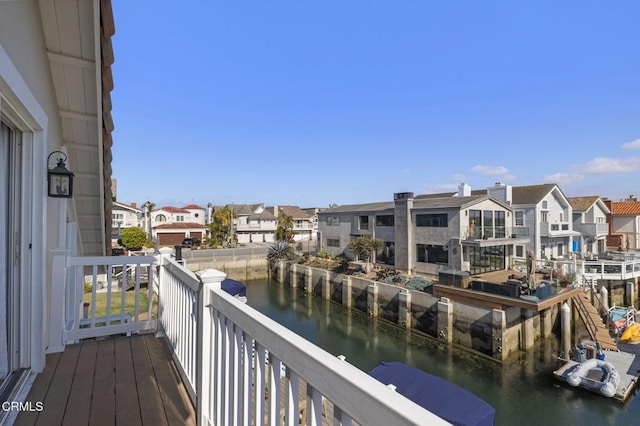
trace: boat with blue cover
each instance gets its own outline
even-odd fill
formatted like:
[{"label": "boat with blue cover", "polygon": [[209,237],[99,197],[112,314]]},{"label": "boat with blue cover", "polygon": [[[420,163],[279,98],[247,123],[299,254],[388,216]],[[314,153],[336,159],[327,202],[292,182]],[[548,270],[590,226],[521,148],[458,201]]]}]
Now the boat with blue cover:
[{"label": "boat with blue cover", "polygon": [[368,373],[385,385],[393,385],[396,391],[426,409],[454,425],[467,426],[490,426],[494,425],[496,411],[494,407],[476,395],[457,385],[442,378],[432,375],[414,367],[398,362],[383,362]]},{"label": "boat with blue cover", "polygon": [[238,281],[226,278],[222,281],[221,286],[222,290],[233,296],[237,298],[241,301],[245,303],[247,302],[246,291],[246,285]]}]

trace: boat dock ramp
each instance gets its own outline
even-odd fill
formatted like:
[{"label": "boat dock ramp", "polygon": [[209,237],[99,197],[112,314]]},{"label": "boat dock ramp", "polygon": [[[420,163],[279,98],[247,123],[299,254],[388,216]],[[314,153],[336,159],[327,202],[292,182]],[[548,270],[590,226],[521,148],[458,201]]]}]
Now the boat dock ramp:
[{"label": "boat dock ramp", "polygon": [[[640,344],[629,344],[620,342],[618,347],[621,351],[605,351],[605,357],[606,361],[614,366],[620,376],[620,381],[612,398],[620,402],[624,402],[635,393],[640,373]],[[564,363],[560,368],[554,371],[554,376],[559,380],[566,383],[570,374],[579,367],[580,363],[570,360]],[[591,389],[585,386],[580,387],[597,392],[597,390]],[[594,378],[595,381],[599,380]]]}]

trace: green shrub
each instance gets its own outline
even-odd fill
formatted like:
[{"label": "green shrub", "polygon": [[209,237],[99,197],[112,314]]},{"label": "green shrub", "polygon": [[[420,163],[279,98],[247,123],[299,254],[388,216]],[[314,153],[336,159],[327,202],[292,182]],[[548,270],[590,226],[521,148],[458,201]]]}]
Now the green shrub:
[{"label": "green shrub", "polygon": [[328,257],[328,253],[326,251],[322,250],[316,253],[316,257],[320,258],[324,258],[323,259]]},{"label": "green shrub", "polygon": [[400,274],[396,274],[394,275],[386,277],[383,282],[389,284],[401,284],[405,283],[407,279],[404,275]]},{"label": "green shrub", "polygon": [[414,276],[405,284],[405,288],[412,290],[414,290],[425,291],[427,287],[431,286],[432,284],[430,281],[422,277]]}]

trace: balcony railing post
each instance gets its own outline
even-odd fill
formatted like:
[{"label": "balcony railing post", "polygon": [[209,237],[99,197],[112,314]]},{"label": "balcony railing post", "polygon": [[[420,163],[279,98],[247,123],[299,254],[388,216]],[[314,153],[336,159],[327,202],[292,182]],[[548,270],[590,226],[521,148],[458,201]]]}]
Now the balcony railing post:
[{"label": "balcony railing post", "polygon": [[65,346],[64,337],[64,332],[66,325],[66,316],[65,307],[68,302],[64,300],[67,293],[66,282],[67,273],[66,272],[66,260],[69,253],[69,249],[54,249],[52,252],[52,276],[51,307],[49,323],[49,333],[46,351],[48,353],[62,352]]},{"label": "balcony railing post", "polygon": [[215,349],[212,345],[216,339],[213,335],[214,327],[211,309],[211,289],[221,289],[221,284],[227,275],[220,271],[213,269],[207,269],[197,274],[203,285],[198,295],[198,320],[196,340],[196,392],[197,400],[196,415],[198,420],[198,424],[204,425],[214,423],[213,407],[210,406],[211,396],[214,385],[213,377],[214,371],[211,370],[212,361],[215,355]]}]

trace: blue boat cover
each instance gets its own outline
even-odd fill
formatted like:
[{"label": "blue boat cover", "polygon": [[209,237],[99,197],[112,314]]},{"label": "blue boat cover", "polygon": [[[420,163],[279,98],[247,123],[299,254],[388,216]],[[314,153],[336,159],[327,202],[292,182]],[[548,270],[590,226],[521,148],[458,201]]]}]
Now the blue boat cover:
[{"label": "blue boat cover", "polygon": [[455,425],[493,426],[495,418],[495,408],[474,394],[459,386],[446,380],[399,362],[383,362],[368,373],[385,385],[392,384],[396,387],[396,391],[426,409],[447,421]]},{"label": "blue boat cover", "polygon": [[242,296],[246,297],[246,286],[240,282],[227,278],[222,281],[221,285],[221,289],[233,296]]}]

